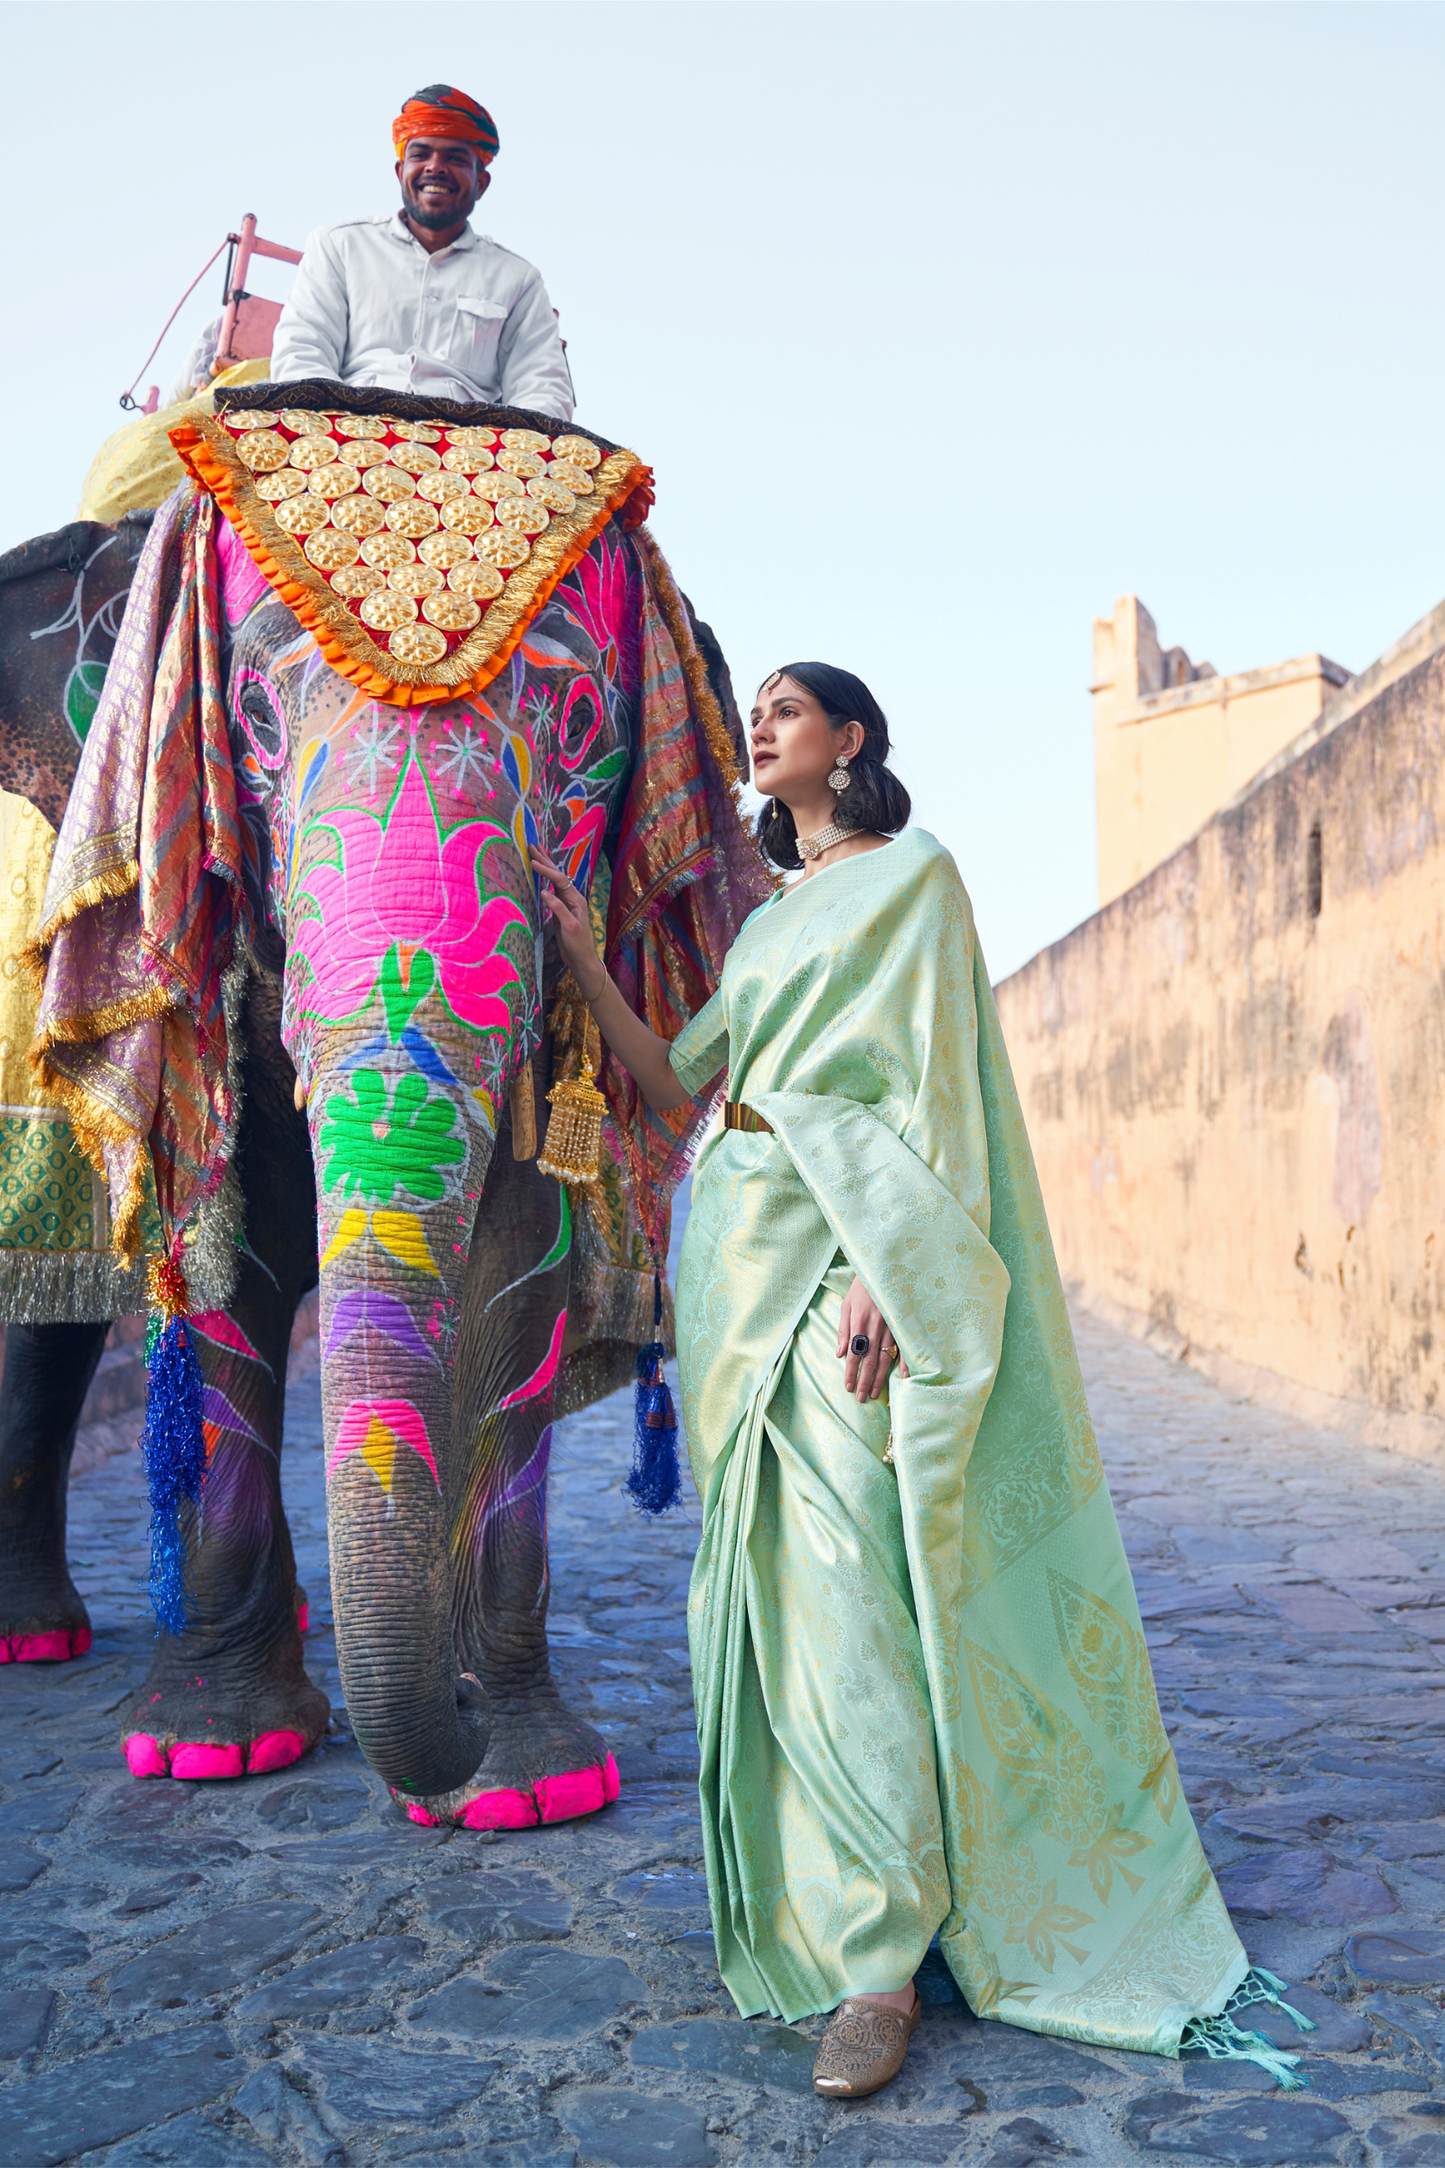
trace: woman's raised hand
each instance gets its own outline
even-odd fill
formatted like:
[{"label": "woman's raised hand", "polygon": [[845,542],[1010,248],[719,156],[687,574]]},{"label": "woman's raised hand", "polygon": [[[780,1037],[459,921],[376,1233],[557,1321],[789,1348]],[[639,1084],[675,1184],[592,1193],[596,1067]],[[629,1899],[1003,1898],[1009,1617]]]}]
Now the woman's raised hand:
[{"label": "woman's raised hand", "polygon": [[607,985],[607,971],[596,949],[587,899],[545,853],[535,846],[529,851],[533,870],[547,885],[546,906],[556,926],[560,951],[585,1000],[594,1001]]},{"label": "woman's raised hand", "polygon": [[[836,1351],[840,1359],[846,1359],[845,1390],[862,1401],[879,1398],[886,1388],[893,1360],[898,1357],[900,1377],[908,1377],[908,1367],[898,1356],[897,1343],[861,1278],[856,1277],[843,1303]],[[867,1346],[856,1350],[853,1343],[860,1338]]]}]

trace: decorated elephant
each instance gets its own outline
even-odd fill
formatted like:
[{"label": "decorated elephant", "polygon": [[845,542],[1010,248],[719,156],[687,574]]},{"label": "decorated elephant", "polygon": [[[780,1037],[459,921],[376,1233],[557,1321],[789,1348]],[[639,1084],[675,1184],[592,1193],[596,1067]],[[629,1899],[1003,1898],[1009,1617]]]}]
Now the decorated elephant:
[{"label": "decorated elephant", "polygon": [[[315,1744],[328,1704],[303,1671],[294,1566],[278,1485],[285,1356],[295,1303],[318,1273],[332,1583],[342,1684],[357,1741],[415,1818],[504,1827],[595,1810],[618,1785],[604,1742],[562,1704],[547,1665],[545,1491],[553,1420],[622,1382],[653,1325],[668,1198],[706,1101],[661,1117],[604,1061],[559,976],[527,854],[541,843],[590,894],[615,973],[662,1030],[676,1031],[710,994],[733,933],[770,886],[734,804],[737,723],[720,657],[690,615],[646,529],[647,471],[623,448],[536,416],[321,385],[237,390],[177,439],[195,479],[156,512],[54,851],[29,961],[39,981],[34,1091],[95,1167],[119,1287],[149,1258],[156,1323],[146,1447],[154,1503],[152,1585],[162,1626],[151,1675],[125,1720],[125,1754],[135,1775],[222,1776],[281,1766]],[[99,1349],[101,1307],[57,1296],[68,1260],[27,1257],[0,1410],[0,1465],[28,1453],[45,1540],[9,1528],[0,1562],[0,1622],[46,1541],[56,1590],[54,1466],[75,1426],[77,1357]],[[538,1153],[550,1094],[572,1126],[570,1150]],[[573,1163],[594,1106],[606,1129],[593,1165]]]}]

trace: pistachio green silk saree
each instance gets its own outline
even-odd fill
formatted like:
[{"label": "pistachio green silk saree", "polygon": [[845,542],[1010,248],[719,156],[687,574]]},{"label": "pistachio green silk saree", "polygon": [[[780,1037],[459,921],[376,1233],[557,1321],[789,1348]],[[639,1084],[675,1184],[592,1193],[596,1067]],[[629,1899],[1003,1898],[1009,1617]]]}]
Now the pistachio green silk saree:
[{"label": "pistachio green silk saree", "polygon": [[[729,1095],[764,1114],[775,1134],[717,1130],[700,1153],[676,1290],[683,1415],[704,1520],[689,1604],[707,1868],[720,1970],[741,2011],[794,2019],[855,1993],[902,1988],[934,1935],[976,2014],[1111,2047],[1175,2054],[1186,2023],[1221,2011],[1248,1969],[1186,1807],[1158,1710],[1132,1582],[1097,1453],[1034,1166],[965,892],[949,853],[912,829],[886,848],[844,861],[781,892],[749,918],[727,960],[719,992],[673,1046],[674,1070],[695,1091],[727,1068]],[[834,1346],[840,1306],[855,1271],[887,1317],[911,1373],[868,1407],[847,1399]]]}]

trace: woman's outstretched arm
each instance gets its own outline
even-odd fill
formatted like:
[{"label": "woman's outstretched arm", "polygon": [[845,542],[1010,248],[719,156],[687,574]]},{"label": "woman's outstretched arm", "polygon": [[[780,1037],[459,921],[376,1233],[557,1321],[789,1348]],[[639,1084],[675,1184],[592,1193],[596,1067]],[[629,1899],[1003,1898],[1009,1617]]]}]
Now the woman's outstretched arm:
[{"label": "woman's outstretched arm", "polygon": [[636,1082],[648,1104],[662,1110],[685,1104],[691,1097],[670,1066],[670,1043],[651,1030],[629,1007],[597,954],[587,901],[563,873],[539,848],[530,852],[533,868],[547,886],[547,907],[557,927],[560,951],[609,1046]]}]

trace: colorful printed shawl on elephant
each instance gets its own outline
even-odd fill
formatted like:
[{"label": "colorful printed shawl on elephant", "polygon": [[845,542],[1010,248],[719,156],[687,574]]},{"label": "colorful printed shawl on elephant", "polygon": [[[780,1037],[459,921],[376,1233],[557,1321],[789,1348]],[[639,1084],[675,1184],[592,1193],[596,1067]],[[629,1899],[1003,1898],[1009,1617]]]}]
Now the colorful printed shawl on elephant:
[{"label": "colorful printed shawl on elephant", "polygon": [[[796,2018],[854,1992],[895,1990],[910,1977],[937,1927],[948,1963],[975,2012],[1048,2034],[1173,2055],[1189,2022],[1222,2011],[1248,1968],[1190,1819],[1156,1701],[1136,1600],[1089,1419],[1036,1175],[965,893],[948,852],[915,829],[888,847],[798,882],[753,913],[727,960],[721,990],[673,1046],[674,1069],[694,1087],[730,1060],[728,1094],[764,1114],[776,1134],[718,1131],[702,1147],[678,1280],[679,1355],[688,1441],[705,1519],[689,1603],[708,1876],[721,1971],[741,2009]],[[841,1297],[856,1270],[891,1324],[911,1375],[869,1407],[847,1400],[835,1351]]]},{"label": "colorful printed shawl on elephant", "polygon": [[[224,1305],[231,1287],[240,1201],[229,1171],[238,1114],[237,1010],[266,893],[253,824],[240,817],[227,715],[220,563],[226,528],[212,496],[188,482],[157,513],[55,851],[39,934],[27,957],[44,986],[33,1058],[43,1086],[66,1110],[89,1155],[108,1177],[116,1252],[134,1255],[153,1178],[161,1247],[182,1256],[194,1306]],[[769,886],[738,820],[734,745],[697,647],[688,611],[644,528],[629,539],[643,573],[639,703],[631,782],[606,868],[608,961],[630,997],[670,1035],[710,997],[738,923]],[[588,1221],[607,1254],[594,1259],[569,1342],[569,1362],[581,1337],[617,1339],[620,1313],[631,1312],[647,1338],[644,1261],[666,1249],[667,1195],[684,1162],[705,1103],[659,1117],[644,1108],[624,1072],[608,1062],[600,1079],[611,1109],[610,1144],[629,1180],[607,1184]],[[537,1022],[516,1032],[510,1071],[519,1070],[537,1045]],[[599,578],[617,557],[602,550]]]}]

